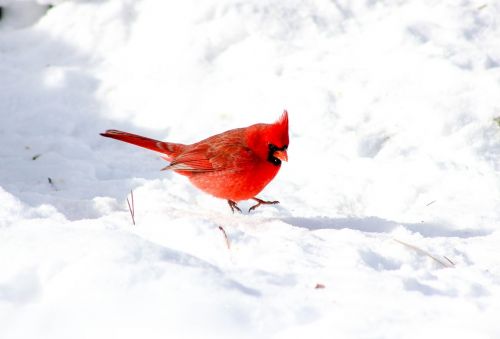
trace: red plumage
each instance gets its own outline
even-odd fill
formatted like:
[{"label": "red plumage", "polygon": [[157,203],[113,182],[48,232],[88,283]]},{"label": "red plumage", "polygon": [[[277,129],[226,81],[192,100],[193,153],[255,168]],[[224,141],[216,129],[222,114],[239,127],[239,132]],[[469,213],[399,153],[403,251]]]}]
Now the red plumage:
[{"label": "red plumage", "polygon": [[278,172],[282,161],[287,161],[287,150],[289,142],[288,129],[288,115],[286,109],[281,117],[273,124],[257,124],[242,128],[233,129],[210,137],[190,145],[160,141],[129,133],[115,130],[107,130],[102,136],[112,138],[162,153],[170,163],[164,170],[172,170],[187,177],[198,188],[216,197],[227,200],[232,210],[239,209],[236,204],[238,201],[252,199],[258,203],[249,210],[254,209],[262,204],[274,204],[278,201],[264,201],[256,197],[275,176]]}]

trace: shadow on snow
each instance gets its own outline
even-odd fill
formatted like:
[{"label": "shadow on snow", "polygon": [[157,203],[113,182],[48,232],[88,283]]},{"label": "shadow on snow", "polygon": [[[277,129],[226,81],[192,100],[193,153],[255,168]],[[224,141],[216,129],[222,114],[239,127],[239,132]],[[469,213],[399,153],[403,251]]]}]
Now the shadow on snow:
[{"label": "shadow on snow", "polygon": [[487,235],[492,232],[485,230],[463,229],[455,229],[449,228],[444,225],[424,222],[420,223],[401,223],[376,217],[366,217],[362,218],[356,217],[335,218],[321,217],[313,217],[309,218],[301,217],[287,217],[280,219],[293,226],[304,228],[311,230],[326,229],[351,229],[365,232],[380,233],[387,233],[392,231],[398,227],[402,226],[413,232],[419,233],[426,237],[452,237],[467,238]]}]

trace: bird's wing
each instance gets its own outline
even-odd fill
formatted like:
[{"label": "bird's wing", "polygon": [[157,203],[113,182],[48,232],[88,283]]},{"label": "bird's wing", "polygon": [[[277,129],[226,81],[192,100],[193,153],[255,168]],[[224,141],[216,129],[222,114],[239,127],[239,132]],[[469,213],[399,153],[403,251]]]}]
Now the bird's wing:
[{"label": "bird's wing", "polygon": [[233,130],[209,138],[192,145],[186,147],[185,151],[177,156],[166,169],[190,173],[195,173],[210,172],[226,170],[238,170],[245,167],[255,159],[254,153],[242,143],[241,131],[237,130]]}]

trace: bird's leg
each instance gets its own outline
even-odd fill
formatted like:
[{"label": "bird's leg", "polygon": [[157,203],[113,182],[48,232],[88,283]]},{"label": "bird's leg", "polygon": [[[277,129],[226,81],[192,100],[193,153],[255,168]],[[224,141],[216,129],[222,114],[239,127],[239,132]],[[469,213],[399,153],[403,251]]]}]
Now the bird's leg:
[{"label": "bird's leg", "polygon": [[238,207],[236,202],[231,200],[227,200],[228,203],[233,213],[234,213],[235,210],[239,211],[241,214],[241,209]]},{"label": "bird's leg", "polygon": [[256,197],[251,198],[256,201],[257,201],[257,204],[249,208],[249,212],[256,209],[258,206],[265,204],[263,205],[277,204],[280,202],[278,201],[265,201]]}]

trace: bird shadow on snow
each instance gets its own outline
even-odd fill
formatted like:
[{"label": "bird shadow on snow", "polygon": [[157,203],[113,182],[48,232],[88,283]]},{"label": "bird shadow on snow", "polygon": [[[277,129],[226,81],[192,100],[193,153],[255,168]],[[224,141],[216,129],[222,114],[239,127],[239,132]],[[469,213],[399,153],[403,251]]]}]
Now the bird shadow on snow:
[{"label": "bird shadow on snow", "polygon": [[356,217],[335,218],[321,217],[313,217],[309,218],[301,217],[290,217],[282,218],[281,220],[293,226],[304,228],[311,230],[328,229],[350,229],[373,233],[389,233],[401,225],[412,232],[419,233],[426,237],[452,237],[467,238],[487,235],[492,232],[485,230],[461,229],[452,229],[436,223],[401,223],[373,216],[364,218]]}]

